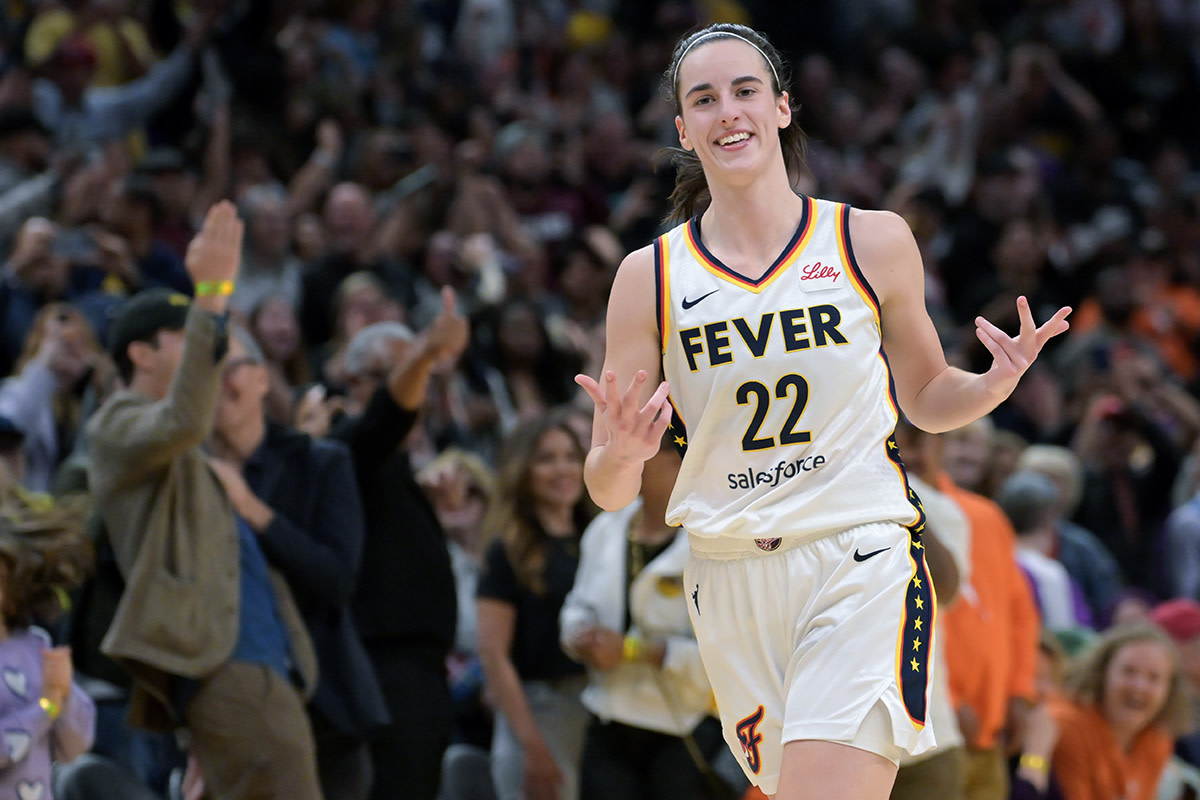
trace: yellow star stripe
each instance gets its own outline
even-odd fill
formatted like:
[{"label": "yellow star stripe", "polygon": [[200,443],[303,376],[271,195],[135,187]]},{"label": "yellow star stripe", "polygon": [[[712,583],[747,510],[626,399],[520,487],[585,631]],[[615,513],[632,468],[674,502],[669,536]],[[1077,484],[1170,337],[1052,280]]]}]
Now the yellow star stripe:
[{"label": "yellow star stripe", "polygon": [[918,638],[914,639],[913,646],[913,651],[919,651],[921,645],[921,641],[918,636]]},{"label": "yellow star stripe", "polygon": [[686,441],[684,437],[680,436],[676,436],[674,440],[675,444],[681,447],[686,445]]},{"label": "yellow star stripe", "polygon": [[919,663],[915,658],[910,661],[912,671],[919,671]]},{"label": "yellow star stripe", "polygon": [[919,577],[914,577],[913,582],[914,586],[917,588],[921,588],[922,585]]},{"label": "yellow star stripe", "polygon": [[914,627],[917,631],[922,630],[923,621],[921,617],[917,617],[914,622]]},{"label": "yellow star stripe", "polygon": [[923,544],[919,541],[917,541],[914,545],[915,549],[920,550],[924,549],[923,548]]},{"label": "yellow star stripe", "polygon": [[916,607],[919,609],[923,609],[923,598],[917,597],[915,600]]}]

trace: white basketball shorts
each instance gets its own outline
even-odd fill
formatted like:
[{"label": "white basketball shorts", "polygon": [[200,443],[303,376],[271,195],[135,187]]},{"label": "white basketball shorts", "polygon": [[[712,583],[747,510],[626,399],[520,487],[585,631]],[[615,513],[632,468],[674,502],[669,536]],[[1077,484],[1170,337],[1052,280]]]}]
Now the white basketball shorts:
[{"label": "white basketball shorts", "polygon": [[904,751],[915,756],[934,747],[933,731],[926,721],[936,603],[919,534],[891,522],[863,526],[816,540],[691,538],[691,554],[683,576],[701,656],[712,685],[726,739],[749,779],[768,795],[776,793],[784,742],[818,740],[848,744],[897,762]]}]

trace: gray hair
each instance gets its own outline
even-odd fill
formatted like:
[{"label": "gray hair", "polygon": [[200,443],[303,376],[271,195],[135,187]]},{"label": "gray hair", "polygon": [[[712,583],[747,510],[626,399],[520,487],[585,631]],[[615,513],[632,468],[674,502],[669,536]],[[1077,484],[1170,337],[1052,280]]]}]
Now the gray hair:
[{"label": "gray hair", "polygon": [[247,357],[257,364],[262,364],[266,363],[266,358],[259,344],[252,334],[240,324],[234,323],[230,323],[229,332],[230,337],[238,342],[245,352]]},{"label": "gray hair", "polygon": [[1052,479],[1039,472],[1028,470],[1019,470],[1011,475],[1002,485],[997,492],[995,500],[1009,518],[1018,534],[1025,534],[1033,531],[1050,520],[1057,513],[1060,501],[1059,488]]},{"label": "gray hair", "polygon": [[359,375],[366,371],[372,358],[377,355],[382,347],[393,341],[412,341],[416,336],[408,326],[395,322],[380,322],[371,325],[358,332],[347,345],[344,355],[344,367],[348,375]]}]

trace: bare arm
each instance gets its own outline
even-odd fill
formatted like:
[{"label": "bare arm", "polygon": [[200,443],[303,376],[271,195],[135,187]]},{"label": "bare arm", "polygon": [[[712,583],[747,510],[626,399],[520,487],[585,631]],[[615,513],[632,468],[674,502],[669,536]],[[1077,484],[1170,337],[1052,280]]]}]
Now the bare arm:
[{"label": "bare arm", "polygon": [[643,463],[657,452],[662,435],[670,421],[669,385],[658,381],[661,375],[661,350],[655,312],[654,259],[649,246],[626,257],[617,272],[609,300],[606,328],[606,353],[600,383],[588,376],[577,376],[576,381],[595,402],[592,447],[585,464],[585,481],[592,499],[605,510],[615,510],[625,507],[639,495]]},{"label": "bare arm", "polygon": [[[526,763],[526,789],[532,779],[540,786],[544,783],[555,787],[561,778],[531,710],[519,676],[510,656],[512,641],[516,623],[516,608],[508,602],[487,598],[478,598],[477,603],[480,660],[489,686],[495,698],[496,705],[522,746]],[[541,762],[546,774],[535,776],[528,775],[530,759]]]},{"label": "bare arm", "polygon": [[915,239],[903,219],[888,211],[851,211],[851,237],[859,266],[879,299],[883,342],[895,383],[898,403],[908,418],[924,431],[941,432],[958,428],[989,413],[1011,394],[1019,379],[1051,337],[1066,331],[1069,308],[1060,309],[1049,321],[1036,329],[1026,298],[1017,299],[1022,328],[1018,337],[1010,337],[982,317],[976,317],[976,334],[995,359],[989,371],[978,375],[947,365],[938,335],[925,307],[923,267]]}]

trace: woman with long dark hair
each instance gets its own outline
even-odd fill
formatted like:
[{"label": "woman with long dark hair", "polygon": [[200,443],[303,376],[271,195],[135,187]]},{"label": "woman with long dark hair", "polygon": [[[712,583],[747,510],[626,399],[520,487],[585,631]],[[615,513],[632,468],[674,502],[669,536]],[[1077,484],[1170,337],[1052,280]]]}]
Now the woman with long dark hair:
[{"label": "woman with long dark hair", "polygon": [[560,647],[559,613],[573,583],[579,557],[579,540],[594,511],[583,489],[584,447],[572,427],[568,411],[555,410],[521,424],[510,434],[501,450],[492,504],[484,520],[485,535],[491,539],[478,587],[478,648],[487,683],[495,701],[497,714],[492,749],[492,774],[498,800],[573,800],[578,794],[578,765],[587,715],[579,698],[585,682],[583,666],[573,661]]}]

